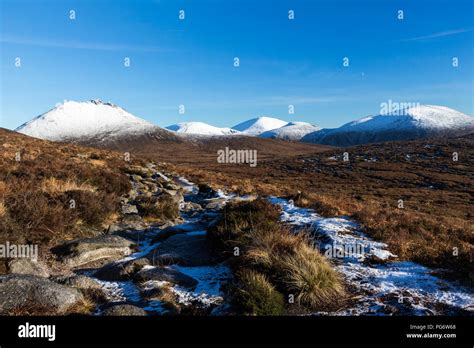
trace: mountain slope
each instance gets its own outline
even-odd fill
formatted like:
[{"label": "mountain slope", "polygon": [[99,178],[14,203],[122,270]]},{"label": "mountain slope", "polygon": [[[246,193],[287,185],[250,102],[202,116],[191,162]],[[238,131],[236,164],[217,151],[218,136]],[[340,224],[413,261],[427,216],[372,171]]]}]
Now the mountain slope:
[{"label": "mountain slope", "polygon": [[304,137],[306,135],[313,132],[320,130],[320,127],[318,127],[309,123],[303,122],[290,122],[282,127],[264,132],[258,136],[264,138],[268,138],[288,140],[297,141]]},{"label": "mountain slope", "polygon": [[339,146],[346,146],[369,143],[400,140],[406,140],[438,135],[454,135],[467,133],[474,130],[474,118],[457,111],[443,106],[425,105],[421,105],[401,111],[398,115],[384,115],[368,116],[348,123],[338,128],[332,129],[324,129],[306,135],[300,140],[307,142]]},{"label": "mountain slope", "polygon": [[136,136],[140,136],[144,134],[155,134],[155,136],[166,138],[169,132],[129,113],[122,108],[110,103],[105,103],[99,100],[93,100],[88,102],[83,102],[67,101],[51,110],[18,127],[16,131],[30,136],[42,139],[56,141],[64,141],[86,143],[105,143],[125,137]]},{"label": "mountain slope", "polygon": [[279,119],[263,116],[257,118],[251,119],[234,126],[232,129],[239,131],[246,135],[256,136],[267,131],[282,127],[289,123]]},{"label": "mountain slope", "polygon": [[171,131],[182,134],[196,135],[209,136],[218,136],[235,134],[240,132],[233,129],[227,128],[221,128],[217,127],[201,122],[182,122],[180,123],[174,124],[164,128]]}]

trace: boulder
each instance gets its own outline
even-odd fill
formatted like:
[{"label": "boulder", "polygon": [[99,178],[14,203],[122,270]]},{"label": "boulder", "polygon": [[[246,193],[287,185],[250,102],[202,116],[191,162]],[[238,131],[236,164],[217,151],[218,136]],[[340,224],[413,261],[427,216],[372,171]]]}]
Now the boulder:
[{"label": "boulder", "polygon": [[84,300],[83,296],[79,290],[56,283],[45,278],[31,275],[10,274],[6,276],[0,277],[0,315],[30,314],[63,314],[70,308],[77,303]]},{"label": "boulder", "polygon": [[130,177],[132,181],[137,182],[139,182],[143,180],[143,177],[137,174],[132,174]]},{"label": "boulder", "polygon": [[219,210],[223,209],[227,202],[227,199],[225,198],[215,198],[217,199],[208,200],[205,206],[206,209],[211,210]]},{"label": "boulder", "polygon": [[156,233],[152,240],[152,244],[163,241],[164,240],[174,235],[186,233],[196,230],[201,230],[205,227],[204,226],[199,224],[187,223],[188,224],[183,224],[170,226],[165,228],[161,230]]},{"label": "boulder", "polygon": [[93,275],[99,279],[110,281],[117,281],[129,279],[137,272],[141,270],[144,266],[151,265],[147,258],[140,258],[124,262],[116,262],[108,264],[97,270]]},{"label": "boulder", "polygon": [[215,264],[218,260],[217,256],[213,253],[205,235],[176,234],[170,237],[162,242],[155,248],[148,253],[146,257],[150,260],[151,264],[155,265],[172,264],[177,264],[185,266],[198,266]]},{"label": "boulder", "polygon": [[63,244],[52,249],[52,252],[56,254],[60,260],[70,267],[75,267],[87,264],[99,260],[109,260],[114,261],[122,258],[132,253],[132,247],[134,243],[125,238],[114,235],[106,235],[98,237],[82,239],[70,241]]},{"label": "boulder", "polygon": [[184,202],[184,198],[183,194],[179,191],[175,190],[168,190],[164,189],[161,195],[167,195],[172,198],[171,199],[171,200],[179,205],[182,205]]},{"label": "boulder", "polygon": [[201,205],[197,203],[187,201],[189,202],[184,202],[180,205],[180,209],[183,211],[187,212],[192,211],[201,211],[202,209]]},{"label": "boulder", "polygon": [[211,198],[216,197],[217,193],[212,187],[206,184],[199,184],[198,187],[199,190],[198,193],[202,198]]},{"label": "boulder", "polygon": [[31,259],[27,258],[16,258],[18,259],[13,259],[8,262],[8,268],[10,273],[15,274],[27,274],[34,275],[42,277],[49,277],[50,273],[46,265],[39,261],[35,261]]},{"label": "boulder", "polygon": [[138,214],[138,210],[136,206],[131,204],[124,204],[122,207],[122,214]]},{"label": "boulder", "polygon": [[52,278],[55,282],[75,288],[86,290],[93,289],[102,289],[102,287],[97,281],[90,277],[83,275],[72,275],[68,276],[61,276]]},{"label": "boulder", "polygon": [[113,234],[117,232],[124,231],[126,230],[129,231],[143,230],[147,228],[147,225],[138,215],[138,218],[136,217],[137,215],[134,214],[121,221],[123,222],[110,224],[107,230],[108,235],[109,234]]},{"label": "boulder", "polygon": [[102,314],[106,316],[146,316],[147,314],[145,310],[139,307],[129,304],[114,304],[104,310]]},{"label": "boulder", "polygon": [[123,216],[121,220],[121,224],[127,224],[129,229],[142,229],[147,225],[145,221],[143,219],[141,215],[137,214],[130,214]]},{"label": "boulder", "polygon": [[113,235],[115,235],[123,237],[137,243],[147,238],[147,236],[150,232],[150,231],[146,229],[144,230],[120,230],[113,233]]},{"label": "boulder", "polygon": [[143,269],[134,275],[134,280],[140,282],[152,280],[159,281],[164,281],[187,288],[194,289],[198,283],[198,281],[191,277],[183,273],[166,266],[161,267],[156,267]]}]

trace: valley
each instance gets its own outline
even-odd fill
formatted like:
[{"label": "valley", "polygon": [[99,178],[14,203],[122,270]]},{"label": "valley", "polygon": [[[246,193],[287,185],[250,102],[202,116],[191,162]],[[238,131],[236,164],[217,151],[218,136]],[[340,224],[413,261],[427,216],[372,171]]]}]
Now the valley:
[{"label": "valley", "polygon": [[[189,129],[207,132],[210,128],[200,123],[181,125],[178,131],[168,131],[137,118],[112,104],[95,101],[84,104],[69,102],[21,127],[38,138],[0,129],[2,147],[0,181],[0,242],[38,245],[39,261],[5,258],[0,265],[0,289],[12,289],[23,294],[21,301],[4,293],[0,310],[4,314],[183,315],[468,315],[473,311],[473,219],[472,214],[474,137],[464,129],[459,133],[424,133],[416,139],[337,147],[266,136],[273,126],[279,135],[313,128],[309,124],[277,122],[264,117],[245,122],[229,134],[215,129],[209,134],[185,133]],[[247,161],[231,160],[230,152],[247,155]],[[93,121],[103,110],[108,117],[97,125]],[[439,116],[429,113],[425,121]]]}]

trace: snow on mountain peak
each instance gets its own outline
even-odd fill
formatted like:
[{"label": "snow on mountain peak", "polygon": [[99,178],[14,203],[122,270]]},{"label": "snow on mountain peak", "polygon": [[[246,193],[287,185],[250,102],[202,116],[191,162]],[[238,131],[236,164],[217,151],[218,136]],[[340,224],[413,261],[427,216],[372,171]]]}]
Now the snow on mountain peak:
[{"label": "snow on mountain peak", "polygon": [[367,143],[402,140],[408,140],[443,134],[459,134],[474,130],[474,118],[460,112],[447,107],[431,105],[420,105],[414,106],[388,114],[384,114],[373,116],[367,116],[345,124],[339,128],[329,129],[323,129],[319,131],[307,134],[301,141],[338,146],[348,146]]},{"label": "snow on mountain peak", "polygon": [[383,114],[375,116],[367,116],[357,120],[348,123],[337,129],[347,131],[369,131],[385,129],[392,129],[396,130],[411,129],[440,130],[450,130],[464,128],[473,126],[474,122],[473,118],[460,112],[447,107],[431,105],[418,105],[390,114]]},{"label": "snow on mountain peak", "polygon": [[260,134],[260,137],[265,138],[271,138],[288,140],[292,140],[294,141],[299,140],[309,133],[315,132],[321,129],[321,128],[306,122],[290,122],[285,125],[279,128],[264,132],[264,133]]},{"label": "snow on mountain peak", "polygon": [[183,122],[171,125],[164,128],[173,131],[177,133],[194,135],[211,136],[229,135],[239,133],[239,132],[233,129],[227,128],[221,128],[217,127],[201,122]]},{"label": "snow on mountain peak", "polygon": [[156,126],[127,112],[122,108],[110,103],[96,99],[86,102],[66,101],[47,112],[27,122],[16,129],[15,131],[31,136],[43,139],[57,141],[95,137],[101,135],[116,136],[156,129]]},{"label": "snow on mountain peak", "polygon": [[412,118],[419,126],[427,128],[452,129],[461,128],[474,125],[474,119],[467,115],[447,107],[432,105],[421,105],[419,106],[413,107],[406,110],[405,114],[411,116]]},{"label": "snow on mountain peak", "polygon": [[247,135],[252,135],[254,136],[262,134],[264,132],[279,128],[284,126],[288,124],[288,122],[278,119],[265,116],[251,119],[234,126],[231,128],[237,130]]}]

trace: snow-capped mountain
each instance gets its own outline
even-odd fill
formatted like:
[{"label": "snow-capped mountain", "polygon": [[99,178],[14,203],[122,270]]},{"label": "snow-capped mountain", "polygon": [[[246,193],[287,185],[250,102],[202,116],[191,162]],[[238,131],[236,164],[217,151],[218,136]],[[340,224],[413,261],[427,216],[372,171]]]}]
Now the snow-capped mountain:
[{"label": "snow-capped mountain", "polygon": [[232,129],[239,131],[245,135],[257,136],[267,131],[282,127],[289,123],[279,119],[263,116],[257,118],[251,119],[234,126]]},{"label": "snow-capped mountain", "polygon": [[398,140],[406,140],[438,135],[459,135],[474,131],[474,118],[452,109],[443,106],[425,105],[408,108],[395,113],[363,117],[334,129],[320,129],[316,126],[303,122],[288,122],[278,119],[264,116],[248,120],[230,128],[220,128],[201,122],[183,122],[169,126],[164,129],[131,114],[118,106],[98,100],[85,102],[68,101],[18,127],[15,131],[31,136],[47,140],[76,142],[87,145],[111,146],[111,144],[137,142],[144,143],[157,140],[186,141],[181,135],[192,137],[205,137],[241,135],[308,142],[328,145],[343,146]]},{"label": "snow-capped mountain", "polygon": [[94,140],[95,142],[106,141],[123,137],[148,133],[166,135],[162,132],[170,133],[154,125],[129,113],[122,108],[111,103],[105,102],[98,100],[92,100],[87,102],[66,101],[47,112],[18,127],[16,131],[33,137],[55,141],[72,141],[85,142],[89,140]]},{"label": "snow-capped mountain", "polygon": [[184,134],[206,136],[219,136],[235,134],[239,133],[238,131],[230,128],[221,128],[217,127],[201,122],[181,122],[164,128],[180,134]]},{"label": "snow-capped mountain", "polygon": [[394,114],[370,116],[364,117],[346,124],[338,128],[332,129],[324,129],[306,135],[300,140],[307,142],[339,146],[347,146],[368,143],[402,140],[406,140],[436,135],[451,134],[458,134],[465,132],[474,131],[474,118],[462,113],[447,107],[430,105],[420,105],[403,110]]},{"label": "snow-capped mountain", "polygon": [[270,138],[287,140],[298,141],[306,135],[310,133],[315,132],[321,129],[321,128],[306,122],[290,122],[282,127],[264,132],[258,136],[265,138]]}]

